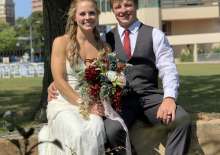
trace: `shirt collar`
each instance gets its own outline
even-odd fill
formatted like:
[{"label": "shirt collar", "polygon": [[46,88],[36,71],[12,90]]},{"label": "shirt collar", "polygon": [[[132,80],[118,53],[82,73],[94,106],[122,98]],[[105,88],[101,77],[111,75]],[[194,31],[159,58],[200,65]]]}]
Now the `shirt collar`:
[{"label": "shirt collar", "polygon": [[[129,29],[130,33],[136,33],[138,30],[141,24],[142,23],[138,20],[136,20],[130,27],[129,25],[128,31]],[[122,37],[124,32],[125,28],[124,28],[118,24],[117,28],[118,26],[118,30],[120,37]]]}]

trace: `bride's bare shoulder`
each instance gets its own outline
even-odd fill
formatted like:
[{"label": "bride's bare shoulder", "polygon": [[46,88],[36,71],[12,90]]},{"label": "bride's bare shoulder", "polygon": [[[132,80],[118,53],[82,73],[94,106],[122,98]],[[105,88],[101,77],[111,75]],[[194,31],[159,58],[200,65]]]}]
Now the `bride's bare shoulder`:
[{"label": "bride's bare shoulder", "polygon": [[62,47],[66,47],[69,41],[69,39],[68,35],[64,34],[66,35],[59,36],[54,39],[53,45],[58,45]]}]

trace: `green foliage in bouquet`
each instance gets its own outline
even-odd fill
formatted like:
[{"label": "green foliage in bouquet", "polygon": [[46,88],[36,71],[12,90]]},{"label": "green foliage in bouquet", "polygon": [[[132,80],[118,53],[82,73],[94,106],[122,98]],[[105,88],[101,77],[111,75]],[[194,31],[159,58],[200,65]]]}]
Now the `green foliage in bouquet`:
[{"label": "green foliage in bouquet", "polygon": [[121,106],[120,103],[121,95],[123,86],[125,86],[126,82],[125,77],[123,71],[126,66],[124,63],[118,62],[120,61],[116,58],[116,54],[112,52],[101,51],[98,58],[93,61],[90,65],[85,68],[86,69],[79,72],[78,73],[78,79],[80,83],[79,86],[80,94],[84,102],[80,106],[80,111],[84,118],[88,118],[89,112],[88,110],[90,105],[94,103],[100,103],[104,100],[110,101],[108,102],[112,104],[112,106],[116,111],[120,111]]}]

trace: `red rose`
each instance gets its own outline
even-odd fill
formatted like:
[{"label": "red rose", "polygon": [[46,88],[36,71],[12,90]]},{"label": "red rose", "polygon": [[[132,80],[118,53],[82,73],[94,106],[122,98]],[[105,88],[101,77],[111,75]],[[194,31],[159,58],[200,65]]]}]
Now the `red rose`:
[{"label": "red rose", "polygon": [[96,67],[98,66],[91,65],[85,69],[85,79],[88,81],[95,81],[100,73],[100,70]]},{"label": "red rose", "polygon": [[118,88],[117,86],[116,91],[112,98],[112,104],[114,105],[112,105],[114,109],[118,112],[122,111],[121,110],[121,96],[122,90],[119,86]]},{"label": "red rose", "polygon": [[89,88],[90,91],[89,92],[90,96],[96,99],[97,100],[99,100],[100,87],[101,88],[99,84],[95,83],[97,84],[91,85],[90,86],[90,90]]}]

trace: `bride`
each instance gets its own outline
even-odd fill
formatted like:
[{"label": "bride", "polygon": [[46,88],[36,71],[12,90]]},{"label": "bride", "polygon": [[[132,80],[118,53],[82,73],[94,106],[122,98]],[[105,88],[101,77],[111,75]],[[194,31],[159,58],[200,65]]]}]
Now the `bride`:
[{"label": "bride", "polygon": [[[39,134],[39,141],[52,140],[56,139],[61,142],[63,149],[61,149],[55,145],[48,143],[44,143],[39,146],[39,155],[69,155],[73,154],[82,155],[104,155],[105,153],[104,145],[106,141],[105,129],[102,117],[103,116],[120,121],[126,132],[127,129],[124,123],[117,113],[109,105],[94,103],[89,107],[89,120],[85,119],[80,115],[79,105],[84,103],[77,88],[78,82],[76,76],[77,70],[82,69],[91,64],[91,60],[93,60],[99,56],[98,50],[99,51],[107,48],[107,46],[100,38],[99,33],[96,28],[98,20],[99,11],[95,0],[73,0],[68,13],[68,17],[65,35],[55,38],[52,49],[51,68],[55,86],[58,90],[58,96],[49,102],[47,108],[47,114],[48,124],[42,128]],[[129,144],[129,140],[127,135],[126,143],[127,154],[130,154]]]}]

